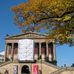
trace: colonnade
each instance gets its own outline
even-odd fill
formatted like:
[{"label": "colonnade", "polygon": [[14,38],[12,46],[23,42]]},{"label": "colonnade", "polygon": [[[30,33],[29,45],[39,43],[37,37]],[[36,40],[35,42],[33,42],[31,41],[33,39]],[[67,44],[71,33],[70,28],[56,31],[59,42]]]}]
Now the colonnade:
[{"label": "colonnade", "polygon": [[[38,46],[36,51],[35,54],[35,60],[38,60],[39,56],[40,57],[43,59],[41,60],[45,60],[47,57],[49,61],[53,61],[56,60],[56,53],[55,44],[51,43],[43,42],[39,42],[38,45],[39,43],[39,48]],[[46,45],[43,46],[42,44],[44,43]],[[39,50],[39,54],[37,51],[37,50]],[[44,49],[44,47],[45,47],[45,48]],[[36,52],[37,52],[37,53],[36,54]]]},{"label": "colonnade", "polygon": [[[6,46],[5,57],[5,61],[8,57],[9,60],[17,60],[17,55],[18,51],[18,43],[11,43],[7,43]],[[17,44],[17,46],[15,45],[16,44]]]},{"label": "colonnade", "polygon": [[[45,60],[46,57],[48,57],[49,61],[53,61],[56,60],[56,53],[55,44],[52,43],[52,46],[50,45],[51,44],[47,42],[35,42],[34,45],[36,45],[36,43],[38,43],[37,49],[37,53],[35,50],[36,47],[34,46],[34,53],[35,51],[34,55],[34,59],[36,60],[40,59],[38,58],[41,57],[43,61],[44,60]],[[18,43],[10,43],[6,43],[6,47],[5,56],[5,61],[7,57],[8,58],[11,60],[17,60],[18,58],[17,53],[18,55]],[[15,52],[15,48],[17,48],[16,50]],[[17,44],[17,46],[15,45]],[[51,46],[52,48],[50,48]],[[42,49],[43,47],[43,51]],[[43,43],[44,43],[44,44],[43,45]],[[10,51],[10,52],[9,53],[9,51]]]}]

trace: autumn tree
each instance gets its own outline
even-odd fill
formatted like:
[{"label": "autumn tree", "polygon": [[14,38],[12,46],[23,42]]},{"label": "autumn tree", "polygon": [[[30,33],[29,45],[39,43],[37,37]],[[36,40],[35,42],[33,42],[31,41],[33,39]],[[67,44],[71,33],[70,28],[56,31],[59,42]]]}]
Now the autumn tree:
[{"label": "autumn tree", "polygon": [[74,0],[29,0],[25,3],[17,5],[19,6],[15,6],[11,9],[14,11],[15,15],[15,20],[16,24],[20,27],[23,32],[30,31],[37,31],[47,33],[50,35],[47,37],[52,38],[53,38],[58,41],[58,42],[62,44],[65,43],[72,43],[72,38],[71,34],[72,35],[74,31]]}]

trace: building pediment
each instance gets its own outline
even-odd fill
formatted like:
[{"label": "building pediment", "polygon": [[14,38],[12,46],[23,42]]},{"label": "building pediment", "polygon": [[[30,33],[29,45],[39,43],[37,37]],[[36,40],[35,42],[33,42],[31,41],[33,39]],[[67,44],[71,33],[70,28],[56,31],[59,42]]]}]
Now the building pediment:
[{"label": "building pediment", "polygon": [[46,36],[46,35],[35,33],[31,32],[33,33],[30,32],[28,33],[23,34],[12,36],[7,36],[6,39],[18,39],[29,38],[29,39],[36,38],[45,38]]}]

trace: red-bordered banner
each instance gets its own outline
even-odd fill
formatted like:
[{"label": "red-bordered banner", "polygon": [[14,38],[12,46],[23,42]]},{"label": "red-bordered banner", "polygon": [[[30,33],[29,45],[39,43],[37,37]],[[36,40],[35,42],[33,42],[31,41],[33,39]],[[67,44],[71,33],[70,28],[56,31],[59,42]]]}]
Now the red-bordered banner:
[{"label": "red-bordered banner", "polygon": [[33,66],[33,74],[38,74],[38,65],[36,64],[34,65]]}]

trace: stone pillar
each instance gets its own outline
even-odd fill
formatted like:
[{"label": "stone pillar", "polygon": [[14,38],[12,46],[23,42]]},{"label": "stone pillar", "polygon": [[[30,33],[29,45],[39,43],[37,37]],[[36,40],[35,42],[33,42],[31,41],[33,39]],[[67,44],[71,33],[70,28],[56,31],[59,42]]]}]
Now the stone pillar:
[{"label": "stone pillar", "polygon": [[16,63],[17,59],[17,54],[14,53],[18,50],[15,48],[15,42],[13,45],[13,50],[14,48],[12,56],[15,58],[13,58]]},{"label": "stone pillar", "polygon": [[35,60],[39,59],[38,58],[38,54],[35,54]]},{"label": "stone pillar", "polygon": [[48,58],[48,42],[46,42],[46,54]]},{"label": "stone pillar", "polygon": [[8,45],[8,57],[11,61],[12,54],[11,56],[11,46]]},{"label": "stone pillar", "polygon": [[[41,55],[43,62],[45,59],[46,54],[45,56],[45,54],[46,50],[44,49],[47,49],[42,46],[41,49]],[[45,47],[46,47],[46,46],[45,45]]]},{"label": "stone pillar", "polygon": [[12,43],[11,55],[11,59],[13,62],[14,56],[14,43]]},{"label": "stone pillar", "polygon": [[42,54],[42,60],[45,60],[45,56],[46,55]]},{"label": "stone pillar", "polygon": [[7,45],[7,58],[10,59],[9,50],[9,45]]},{"label": "stone pillar", "polygon": [[7,44],[6,42],[5,49],[4,59],[4,63],[6,61],[7,57]]},{"label": "stone pillar", "polygon": [[35,56],[34,57],[36,61],[38,58],[38,48],[34,48],[34,54]]},{"label": "stone pillar", "polygon": [[42,60],[45,60],[45,56],[44,51],[46,49],[42,48],[41,49],[41,54]]},{"label": "stone pillar", "polygon": [[39,57],[41,57],[41,42],[39,42]]},{"label": "stone pillar", "polygon": [[52,50],[50,46],[48,48],[48,56],[49,54],[48,58],[49,56],[49,61],[52,61],[52,53],[51,52]]},{"label": "stone pillar", "polygon": [[5,57],[6,59],[4,60],[9,61],[11,58],[11,54],[9,53],[10,51],[10,47],[7,43],[6,46],[5,50],[6,48],[5,53]]},{"label": "stone pillar", "polygon": [[38,60],[38,56],[40,55],[39,51],[40,51],[39,47],[39,43],[35,43],[34,46],[35,44],[34,49],[34,59],[37,60]]},{"label": "stone pillar", "polygon": [[49,61],[52,61],[52,56],[53,55],[49,54]]},{"label": "stone pillar", "polygon": [[53,60],[56,61],[56,46],[53,42]]}]

